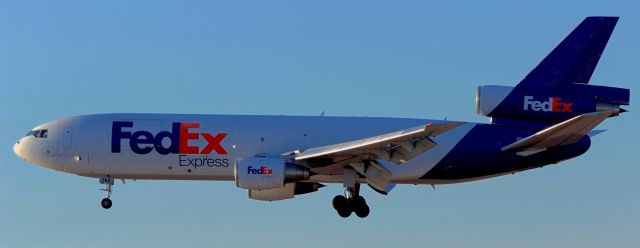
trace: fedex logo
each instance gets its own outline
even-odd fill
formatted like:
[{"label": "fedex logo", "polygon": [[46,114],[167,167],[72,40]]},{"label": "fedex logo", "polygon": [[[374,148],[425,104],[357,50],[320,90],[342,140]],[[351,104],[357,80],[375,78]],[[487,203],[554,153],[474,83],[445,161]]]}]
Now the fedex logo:
[{"label": "fedex logo", "polygon": [[533,96],[524,96],[524,110],[540,111],[547,112],[573,112],[572,108],[573,102],[562,102],[562,99],[559,97],[549,97],[547,101],[539,101],[533,100]]},{"label": "fedex logo", "polygon": [[268,175],[272,175],[273,173],[273,169],[269,169],[269,168],[265,166],[261,166],[260,168],[255,168],[251,166],[249,166],[247,172],[247,174],[253,174]]},{"label": "fedex logo", "polygon": [[[134,123],[130,121],[114,121],[112,125],[112,140],[111,149],[112,153],[121,153],[121,140],[125,139],[129,141],[129,145],[132,151],[137,154],[146,154],[155,149],[159,154],[165,155],[170,153],[179,154],[209,154],[214,151],[218,154],[228,154],[226,150],[220,144],[227,134],[222,132],[217,134],[193,132],[191,130],[200,128],[200,123],[189,123],[173,122],[171,131],[162,131],[154,135],[150,132],[142,130],[133,132],[123,130],[133,128]],[[202,149],[198,146],[189,145],[189,141],[196,141],[202,139],[208,144]],[[169,139],[169,144],[166,146],[162,144],[165,139]]]}]

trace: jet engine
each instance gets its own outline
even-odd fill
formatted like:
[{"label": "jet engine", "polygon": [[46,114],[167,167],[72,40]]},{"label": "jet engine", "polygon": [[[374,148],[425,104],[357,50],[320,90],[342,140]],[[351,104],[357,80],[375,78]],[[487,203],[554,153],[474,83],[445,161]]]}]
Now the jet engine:
[{"label": "jet engine", "polygon": [[284,187],[286,183],[296,182],[308,179],[310,177],[310,173],[309,169],[294,164],[288,163],[283,159],[277,158],[256,157],[238,160],[235,167],[234,172],[236,186],[240,188],[258,190],[278,188]]},{"label": "jet engine", "polygon": [[630,89],[593,85],[581,83],[563,83],[535,86],[519,86],[515,87],[505,86],[486,85],[478,87],[476,99],[476,112],[480,115],[494,118],[519,119],[553,122],[563,121],[582,114],[595,112],[612,110],[614,116],[626,111],[619,106],[624,105],[629,105],[630,99]]}]

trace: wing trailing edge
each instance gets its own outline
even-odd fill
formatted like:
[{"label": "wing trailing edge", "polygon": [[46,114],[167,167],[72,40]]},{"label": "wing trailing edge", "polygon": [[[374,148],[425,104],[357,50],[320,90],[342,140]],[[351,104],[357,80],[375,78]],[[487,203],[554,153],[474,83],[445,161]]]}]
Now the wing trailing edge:
[{"label": "wing trailing edge", "polygon": [[463,124],[460,122],[449,122],[447,123],[430,123],[425,125],[362,139],[356,140],[325,146],[310,148],[296,155],[295,160],[302,160],[323,157],[327,158],[346,157],[360,157],[364,159],[382,159],[397,164],[401,164],[418,155],[438,145],[428,137],[437,136]]}]

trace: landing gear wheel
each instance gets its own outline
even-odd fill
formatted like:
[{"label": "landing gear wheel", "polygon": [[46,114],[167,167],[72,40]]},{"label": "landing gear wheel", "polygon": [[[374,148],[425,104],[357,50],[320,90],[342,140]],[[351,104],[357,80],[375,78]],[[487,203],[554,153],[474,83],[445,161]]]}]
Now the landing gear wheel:
[{"label": "landing gear wheel", "polygon": [[114,179],[108,175],[105,177],[103,177],[99,179],[99,183],[105,185],[105,189],[100,189],[108,193],[107,194],[106,197],[102,199],[101,204],[101,206],[105,209],[110,209],[112,205],[112,201],[109,199],[112,193],[112,188],[114,184]]},{"label": "landing gear wheel", "polygon": [[360,208],[356,209],[355,212],[358,217],[363,218],[367,217],[368,216],[370,212],[370,207],[369,209],[368,205],[364,204],[365,205],[360,206]]},{"label": "landing gear wheel", "polygon": [[365,200],[362,196],[358,195],[348,200],[351,206],[351,207],[357,216],[361,218],[364,218],[368,216],[370,212],[370,210]]},{"label": "landing gear wheel", "polygon": [[112,201],[108,198],[103,198],[101,202],[101,206],[105,209],[107,209],[111,208],[112,204]]},{"label": "landing gear wheel", "polygon": [[346,218],[350,216],[352,211],[351,205],[349,204],[349,200],[345,197],[341,195],[338,195],[333,199],[332,203],[334,208],[338,213],[341,217]]}]

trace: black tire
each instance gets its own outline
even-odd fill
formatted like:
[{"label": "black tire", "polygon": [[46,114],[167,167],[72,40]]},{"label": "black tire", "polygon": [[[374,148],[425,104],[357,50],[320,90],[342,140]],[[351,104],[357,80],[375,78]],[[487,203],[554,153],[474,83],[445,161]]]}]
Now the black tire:
[{"label": "black tire", "polygon": [[363,218],[367,217],[369,215],[370,211],[370,209],[366,203],[353,210],[358,217]]},{"label": "black tire", "polygon": [[348,199],[341,195],[338,195],[333,199],[332,204],[334,208],[341,217],[345,218],[350,216],[352,211]]},{"label": "black tire", "polygon": [[346,218],[350,216],[352,212],[351,209],[345,208],[337,210],[339,216],[343,217],[341,218]]},{"label": "black tire", "polygon": [[351,207],[358,217],[363,218],[368,216],[370,212],[370,210],[365,200],[362,196],[357,195],[353,197],[353,198],[349,200]]},{"label": "black tire", "polygon": [[103,198],[101,202],[101,206],[105,209],[107,209],[111,208],[112,204],[112,201],[108,198]]},{"label": "black tire", "polygon": [[362,196],[358,195],[357,195],[349,199],[349,203],[352,207],[354,210],[358,208],[363,205],[366,205],[366,201],[365,200]]},{"label": "black tire", "polygon": [[341,209],[342,208],[346,205],[348,204],[348,200],[343,196],[342,195],[338,195],[333,198],[332,204],[335,210]]}]

